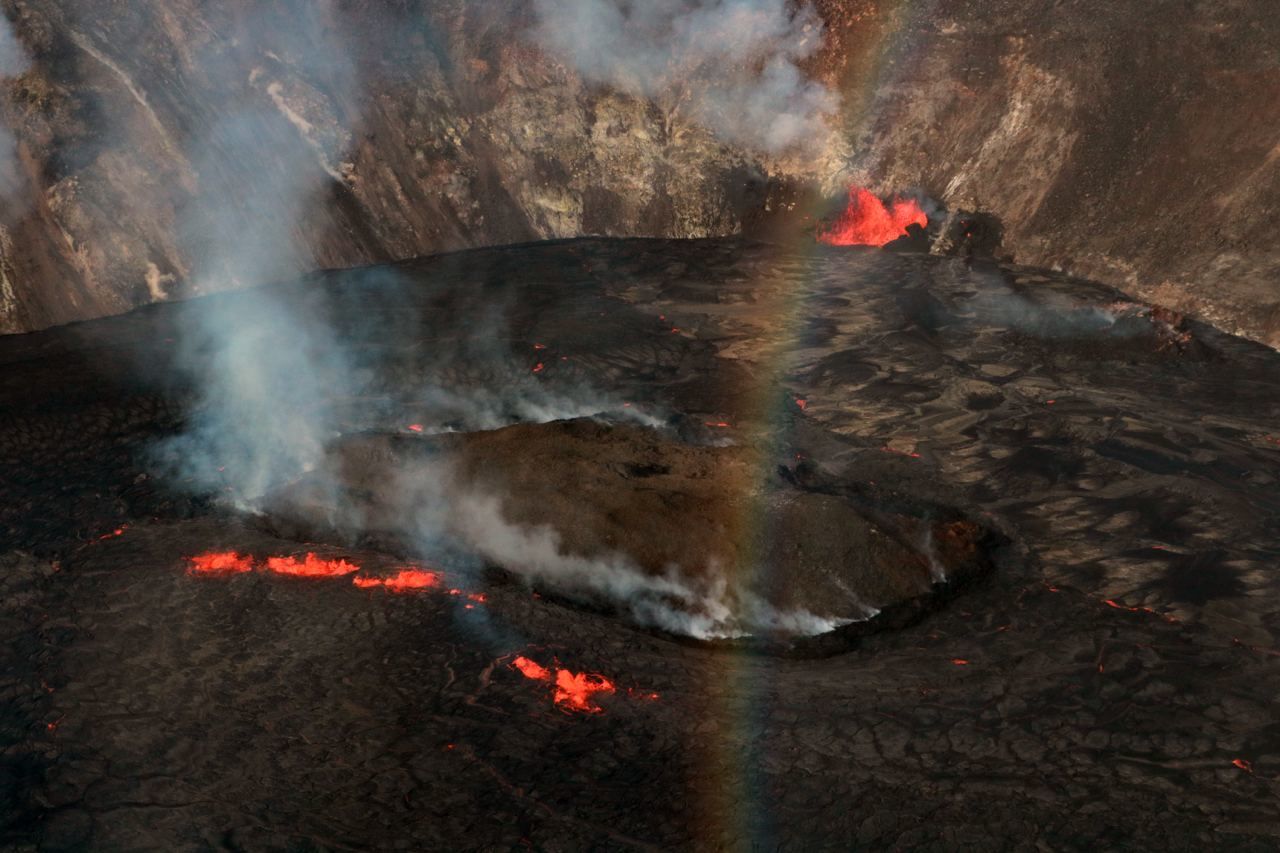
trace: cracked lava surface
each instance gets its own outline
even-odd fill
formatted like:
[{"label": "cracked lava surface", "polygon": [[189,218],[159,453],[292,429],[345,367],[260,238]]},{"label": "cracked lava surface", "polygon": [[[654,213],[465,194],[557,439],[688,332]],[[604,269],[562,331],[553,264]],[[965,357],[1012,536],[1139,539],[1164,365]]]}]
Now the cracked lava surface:
[{"label": "cracked lava surface", "polygon": [[[397,541],[322,535],[176,491],[149,471],[146,449],[182,422],[192,394],[172,362],[175,318],[197,301],[0,341],[0,581],[5,631],[3,841],[17,849],[849,849],[1274,849],[1280,838],[1276,553],[1280,552],[1280,355],[1053,273],[862,249],[787,250],[732,241],[587,240],[444,255],[378,270],[323,274],[281,289],[290,298],[359,306],[364,325],[343,333],[386,357],[388,406],[350,405],[344,431],[408,436],[436,431],[445,416],[399,389],[587,385],[664,419],[681,440],[761,447],[762,468],[797,489],[845,495],[890,514],[946,506],[990,530],[991,571],[968,583],[809,642],[762,648],[681,639],[491,570],[411,562]],[[507,299],[502,358],[443,359],[480,305]]]}]

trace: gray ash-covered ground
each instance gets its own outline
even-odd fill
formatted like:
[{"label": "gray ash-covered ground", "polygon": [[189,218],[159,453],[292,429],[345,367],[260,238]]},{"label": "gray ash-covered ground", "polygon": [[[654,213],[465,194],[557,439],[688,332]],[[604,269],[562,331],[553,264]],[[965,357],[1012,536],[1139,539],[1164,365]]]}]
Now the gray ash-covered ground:
[{"label": "gray ash-covered ground", "polygon": [[[774,654],[695,642],[641,627],[601,608],[577,607],[494,572],[444,573],[441,585],[411,593],[260,572],[201,578],[186,572],[187,556],[230,549],[256,558],[311,552],[360,564],[363,576],[391,576],[405,559],[375,538],[298,542],[278,519],[243,516],[158,474],[155,447],[190,417],[194,388],[175,364],[184,312],[205,310],[201,302],[153,307],[124,317],[0,340],[0,579],[4,600],[3,841],[17,849],[900,849],[1274,849],[1280,842],[1277,599],[1280,355],[1127,301],[1111,290],[1049,273],[866,250],[791,250],[737,242],[579,241],[476,251],[370,270],[325,274],[278,289],[279,298],[324,308],[337,339],[382,365],[360,399],[337,400],[345,431],[395,432],[464,420],[482,388],[497,420],[517,418],[503,403],[531,387],[572,397],[585,388],[659,416],[669,433],[691,443],[725,440],[760,448],[762,476],[892,514],[953,513],[983,526],[988,575],[881,623]],[[616,685],[595,714],[571,713],[553,703],[550,686],[513,668],[517,654],[548,668],[601,674]]]}]

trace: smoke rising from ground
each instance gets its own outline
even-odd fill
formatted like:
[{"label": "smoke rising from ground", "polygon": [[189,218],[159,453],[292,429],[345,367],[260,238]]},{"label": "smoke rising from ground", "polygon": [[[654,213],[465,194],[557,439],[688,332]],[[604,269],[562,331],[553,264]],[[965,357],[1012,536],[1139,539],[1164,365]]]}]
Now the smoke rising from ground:
[{"label": "smoke rising from ground", "polygon": [[0,13],[0,76],[7,77],[17,76],[25,72],[30,66],[30,57],[25,47],[17,37],[10,22],[4,15]]},{"label": "smoke rising from ground", "polygon": [[1031,294],[1021,292],[999,274],[966,269],[958,262],[953,262],[950,274],[954,281],[979,284],[980,288],[970,303],[973,319],[978,322],[1002,326],[1048,340],[1077,340],[1107,338],[1115,339],[1153,334],[1154,330],[1149,320],[1150,310],[1135,303],[1121,301],[1111,305],[1083,304],[1059,293],[1042,291]]},{"label": "smoke rising from ground", "polygon": [[[294,0],[258,7],[198,57],[201,73],[218,82],[225,96],[207,131],[184,146],[201,188],[180,216],[179,237],[191,261],[196,292],[213,292],[291,277],[316,264],[305,248],[298,227],[315,198],[332,178],[321,137],[311,123],[300,123],[287,95],[302,86],[289,67],[301,67],[348,102],[359,85],[353,65],[324,28],[332,9],[329,1]],[[333,431],[331,391],[351,386],[350,370],[325,321],[323,306],[304,306],[267,288],[230,300],[214,299],[185,311],[184,354],[200,398],[188,430],[161,449],[197,489],[229,490],[245,506],[276,482],[314,467]]]},{"label": "smoke rising from ground", "polygon": [[672,115],[684,115],[708,127],[726,141],[776,153],[794,147],[816,150],[824,146],[830,133],[823,119],[837,107],[834,93],[805,77],[797,64],[820,48],[823,24],[809,5],[794,6],[783,0],[535,0],[538,21],[531,33],[540,46],[571,63],[587,81],[610,85],[622,91],[651,98]]},{"label": "smoke rising from ground", "polygon": [[827,632],[849,621],[819,617],[805,610],[779,611],[751,592],[731,586],[723,572],[712,572],[713,582],[695,583],[673,566],[664,577],[647,575],[620,553],[601,558],[588,558],[565,553],[556,530],[546,527],[529,528],[515,525],[504,519],[499,498],[463,491],[452,495],[452,531],[488,559],[534,581],[543,581],[565,592],[596,595],[621,604],[637,622],[701,639],[741,637],[766,632],[813,635]]},{"label": "smoke rising from ground", "polygon": [[[21,75],[29,69],[31,62],[30,55],[15,33],[9,20],[0,11],[0,81]],[[17,194],[19,187],[19,166],[16,140],[8,125],[0,121],[0,200],[9,203]],[[6,211],[6,215],[12,216],[12,211]]]},{"label": "smoke rising from ground", "polygon": [[[779,609],[742,584],[732,582],[722,567],[709,566],[703,577],[693,577],[680,566],[669,566],[663,575],[648,574],[623,553],[586,556],[569,552],[553,527],[520,525],[507,520],[501,496],[479,489],[453,471],[447,459],[411,465],[400,472],[399,481],[390,490],[396,505],[379,507],[380,522],[410,532],[422,554],[436,554],[459,549],[505,569],[532,584],[542,584],[570,597],[612,603],[637,623],[701,639],[734,638],[760,634],[817,635],[849,623],[851,619],[820,616],[803,609]],[[346,523],[357,530],[367,527],[369,517],[347,518]],[[871,618],[878,610],[856,604],[857,619]]]}]

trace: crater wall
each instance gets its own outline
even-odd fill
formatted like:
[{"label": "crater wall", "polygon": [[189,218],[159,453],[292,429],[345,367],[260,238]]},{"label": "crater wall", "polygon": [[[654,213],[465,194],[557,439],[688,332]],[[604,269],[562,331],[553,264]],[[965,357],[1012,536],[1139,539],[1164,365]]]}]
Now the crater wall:
[{"label": "crater wall", "polygon": [[[331,0],[326,3],[199,2],[188,0],[3,0],[2,7],[31,58],[30,68],[4,80],[3,114],[15,140],[0,224],[0,332],[26,331],[247,281],[198,281],[193,271],[203,235],[189,215],[215,194],[233,211],[303,158],[314,179],[295,220],[277,225],[298,248],[274,274],[376,262],[465,247],[589,234],[691,237],[757,232],[808,213],[807,202],[852,178],[883,192],[917,188],[947,207],[989,211],[1005,225],[1005,251],[1027,264],[1062,267],[1276,345],[1280,341],[1279,248],[1270,220],[1280,196],[1280,23],[1266,1],[1113,3],[1102,0],[935,0],[819,0],[826,38],[805,69],[838,93],[837,140],[823,155],[773,156],[723,144],[674,106],[589,83],[524,37],[535,13],[530,3]],[[261,116],[246,144],[218,148],[227,115],[249,104]]]}]

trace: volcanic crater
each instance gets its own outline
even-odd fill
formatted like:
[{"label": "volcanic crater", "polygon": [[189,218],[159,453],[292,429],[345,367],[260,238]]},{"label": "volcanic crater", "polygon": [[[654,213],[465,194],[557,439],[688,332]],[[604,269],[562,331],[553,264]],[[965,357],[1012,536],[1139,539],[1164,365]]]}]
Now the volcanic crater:
[{"label": "volcanic crater", "polygon": [[[1010,263],[841,247],[794,248],[755,242],[585,239],[446,254],[144,310],[0,341],[0,480],[7,638],[20,652],[5,720],[6,770],[30,794],[8,806],[13,838],[38,831],[50,847],[410,846],[724,848],[742,834],[817,850],[834,833],[862,844],[932,844],[1026,824],[1052,843],[1263,848],[1279,818],[1274,787],[1275,585],[1280,357],[1273,351],[1127,299],[1108,287]],[[246,416],[192,378],[227,355],[191,331],[228,311],[251,330],[266,305],[325,333],[307,338],[253,337],[246,359],[287,359],[295,349],[342,381],[263,388],[265,450],[231,443],[197,458],[182,437]],[[292,460],[314,446],[308,464],[255,493],[238,465]],[[731,798],[708,768],[743,761],[755,769],[749,789]],[[992,794],[1010,803],[1007,816],[992,815]]]}]

